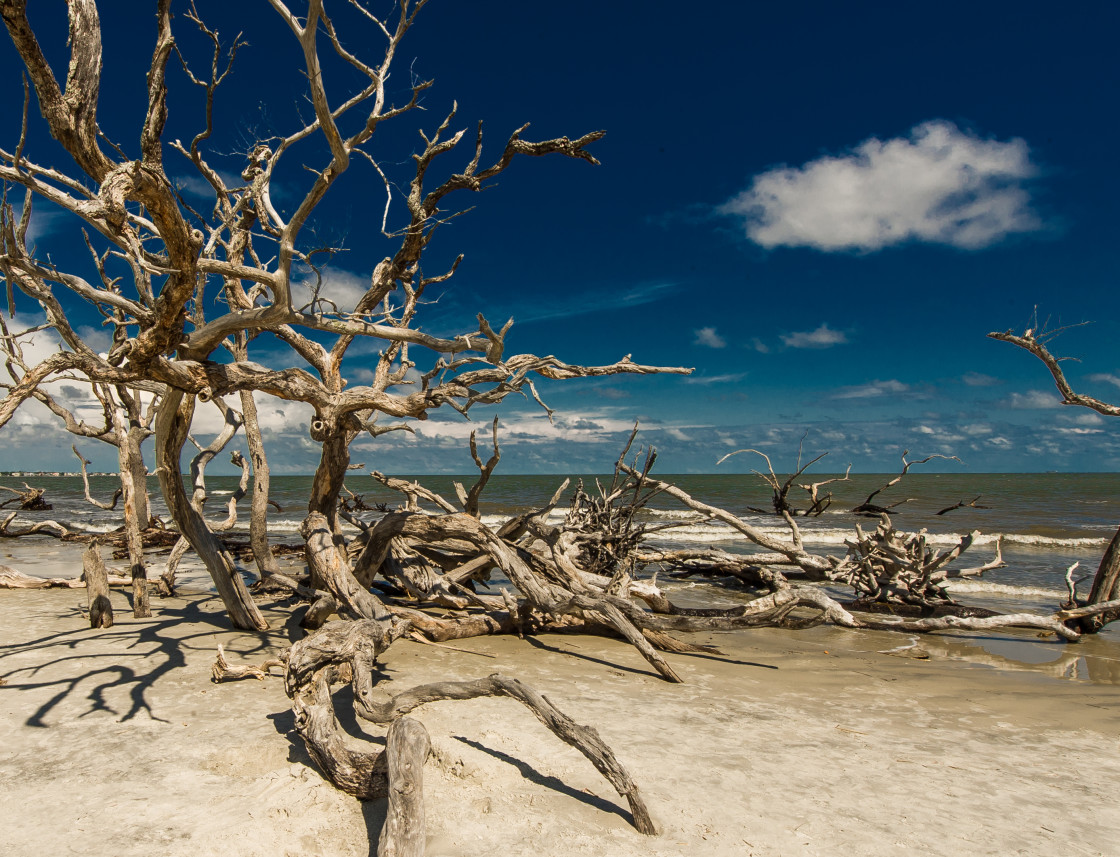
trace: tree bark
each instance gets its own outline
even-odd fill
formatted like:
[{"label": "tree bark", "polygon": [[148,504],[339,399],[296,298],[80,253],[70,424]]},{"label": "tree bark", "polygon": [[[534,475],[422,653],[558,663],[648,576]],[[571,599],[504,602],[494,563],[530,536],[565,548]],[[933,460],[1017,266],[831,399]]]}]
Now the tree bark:
[{"label": "tree bark", "polygon": [[109,594],[107,570],[101,557],[98,545],[94,542],[90,544],[83,556],[83,578],[86,583],[90,624],[91,628],[111,628],[114,622],[114,616]]},{"label": "tree bark", "polygon": [[201,515],[193,507],[183,485],[181,470],[181,455],[194,411],[194,397],[170,389],[161,404],[156,421],[156,439],[157,471],[167,507],[180,530],[205,565],[212,578],[234,626],[248,630],[265,630],[269,627],[253,600],[235,566],[232,558],[209,528]]},{"label": "tree bark", "polygon": [[301,526],[300,532],[306,543],[306,555],[314,588],[329,592],[338,601],[338,609],[346,611],[353,618],[388,620],[390,613],[382,602],[358,582],[351,570],[344,553],[344,549],[337,545],[326,516],[318,512],[311,512]]},{"label": "tree bark", "polygon": [[390,725],[387,734],[386,753],[389,787],[387,816],[381,831],[376,857],[423,857],[425,849],[425,818],[423,802],[423,766],[430,752],[430,737],[425,727],[417,720],[402,716]]},{"label": "tree bark", "polygon": [[[1088,599],[1085,606],[1091,606],[1120,599],[1120,529],[1118,529],[1107,548],[1098,567]],[[1076,623],[1079,630],[1083,633],[1096,633],[1111,622],[1120,619],[1120,607],[1103,613],[1078,619]]]},{"label": "tree bark", "polygon": [[[149,518],[140,514],[140,505],[147,509],[146,486],[139,492],[135,480],[138,463],[140,469],[145,469],[142,460],[137,463],[136,458],[139,454],[138,444],[134,445],[127,415],[121,405],[113,404],[112,413],[115,433],[118,440],[119,477],[123,494],[123,504],[125,539],[129,557],[130,572],[133,583],[133,613],[135,618],[145,618],[151,615],[141,530],[147,528]],[[143,501],[137,500],[140,493],[144,495]]]},{"label": "tree bark", "polygon": [[338,508],[338,503],[350,461],[349,446],[352,439],[351,433],[344,429],[327,430],[317,417],[312,426],[312,438],[322,443],[321,457],[313,481],[308,507],[309,513],[318,513],[326,516],[332,533],[339,534],[341,530]]},{"label": "tree bark", "polygon": [[270,471],[260,429],[256,406],[252,391],[243,389],[240,394],[245,435],[252,463],[253,481],[250,516],[250,541],[255,561],[263,581],[281,571],[269,544],[267,519],[270,487]]}]

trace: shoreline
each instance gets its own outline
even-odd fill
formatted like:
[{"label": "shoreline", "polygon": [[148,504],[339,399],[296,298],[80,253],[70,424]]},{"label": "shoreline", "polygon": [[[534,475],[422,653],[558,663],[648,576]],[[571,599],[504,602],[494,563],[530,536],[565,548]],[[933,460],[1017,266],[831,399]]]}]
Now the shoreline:
[{"label": "shoreline", "polygon": [[[516,703],[491,699],[439,704],[417,712],[432,734],[433,754],[425,768],[429,855],[484,853],[499,848],[508,854],[723,855],[951,853],[955,854],[1109,854],[1120,826],[1107,821],[1120,778],[1114,735],[1120,703],[1117,687],[1035,671],[1001,669],[962,657],[962,649],[985,650],[952,634],[921,637],[929,660],[882,652],[909,645],[904,635],[823,627],[797,632],[768,629],[695,635],[695,642],[716,644],[726,656],[668,656],[687,683],[673,686],[658,679],[626,643],[588,636],[484,637],[456,642],[457,651],[399,640],[383,657],[386,687],[393,692],[427,681],[476,678],[498,671],[530,683],[578,722],[595,726],[639,783],[662,834],[646,838],[630,828],[624,803],[579,754],[556,740]],[[118,621],[109,631],[90,631],[82,615],[84,593],[67,590],[0,591],[0,695],[7,740],[0,768],[0,798],[19,809],[5,829],[10,854],[65,853],[77,837],[90,855],[368,855],[384,815],[384,801],[361,804],[324,782],[291,732],[292,715],[279,678],[213,685],[208,674],[220,641],[232,663],[259,662],[300,633],[288,614],[264,603],[275,629],[261,636],[227,630],[217,597],[203,593],[153,601],[153,619],[133,620],[123,592],[112,595]],[[1034,643],[1050,653],[1067,648],[1059,643]],[[1001,634],[1013,648],[1032,641]]]}]

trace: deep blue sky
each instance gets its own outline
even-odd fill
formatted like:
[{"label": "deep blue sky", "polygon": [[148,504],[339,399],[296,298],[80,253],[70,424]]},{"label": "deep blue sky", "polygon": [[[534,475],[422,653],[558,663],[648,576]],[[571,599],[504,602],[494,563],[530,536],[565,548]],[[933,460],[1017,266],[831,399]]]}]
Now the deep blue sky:
[{"label": "deep blue sky", "polygon": [[[1120,400],[1115,148],[1117,73],[1113,47],[1119,16],[1112,4],[938,3],[526,3],[431,0],[398,55],[392,86],[399,101],[412,75],[436,80],[417,112],[378,132],[369,151],[387,167],[406,168],[419,123],[431,131],[457,98],[456,129],[484,120],[491,154],[515,127],[530,121],[529,139],[607,129],[594,150],[602,166],[556,158],[524,160],[487,191],[462,202],[477,207],[442,230],[431,246],[430,272],[462,252],[467,259],[423,324],[441,334],[468,330],[480,309],[496,324],[515,316],[507,352],[552,353],[576,363],[613,362],[628,352],[636,362],[696,367],[693,377],[628,377],[542,386],[558,417],[552,427],[530,402],[503,404],[506,472],[596,470],[608,466],[636,417],[661,452],[661,472],[714,470],[721,454],[754,446],[787,463],[807,430],[806,450],[833,450],[829,463],[890,471],[901,452],[958,454],[970,471],[1120,470],[1120,428],[1086,412],[1060,407],[1042,364],[1010,346],[985,339],[987,331],[1026,327],[1035,308],[1054,325],[1092,321],[1056,340],[1054,351],[1082,358],[1068,372],[1084,391]],[[298,45],[266,3],[199,3],[200,13],[228,42],[240,30],[248,42],[217,101],[221,151],[237,153],[258,136],[293,129],[304,103]],[[134,4],[105,4],[105,84],[98,115],[104,131],[135,157],[155,18]],[[379,232],[383,190],[373,169],[357,161],[316,222],[321,238],[350,247],[331,264],[332,283],[360,283],[389,248]],[[462,472],[470,468],[462,419],[450,414],[418,429],[356,444],[355,460],[393,472]],[[43,429],[44,417],[7,427],[0,468],[61,466],[71,439]],[[298,410],[265,406],[278,471],[308,472],[315,465]],[[189,138],[201,115],[199,97],[177,68],[171,75],[171,137]],[[57,263],[82,259],[81,237],[69,220],[43,213],[39,240]],[[8,44],[0,50],[7,150],[18,138],[18,65]],[[209,58],[190,22],[179,16],[173,26],[185,54],[200,70]],[[49,16],[38,22],[45,50],[64,64],[65,23]],[[26,153],[42,163],[67,164],[39,126]],[[371,30],[347,20],[343,38],[356,50],[379,43]],[[190,165],[169,150],[167,168],[190,191]],[[308,176],[293,167],[280,182],[296,199]],[[328,87],[340,94],[353,79],[328,63]],[[323,149],[308,145],[291,165],[323,163]],[[755,463],[740,455],[719,469],[743,470]],[[222,168],[239,172],[240,158],[230,157]],[[279,349],[257,359],[283,363]]]}]

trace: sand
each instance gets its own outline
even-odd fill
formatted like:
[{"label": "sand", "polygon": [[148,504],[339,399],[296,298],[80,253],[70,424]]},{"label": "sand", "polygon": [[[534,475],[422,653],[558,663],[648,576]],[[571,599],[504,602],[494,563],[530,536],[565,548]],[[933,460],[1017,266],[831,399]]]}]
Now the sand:
[{"label": "sand", "polygon": [[[653,675],[634,650],[620,642],[586,637],[482,638],[460,642],[467,654],[401,640],[384,657],[389,687],[502,672],[531,683],[579,722],[595,725],[638,781],[663,834],[648,838],[631,829],[623,802],[582,756],[553,737],[525,709],[505,698],[439,704],[418,712],[431,734],[434,751],[425,768],[429,855],[853,855],[922,854],[992,855],[1115,854],[1120,833],[1120,690],[1098,666],[1089,682],[1080,655],[1065,644],[1006,635],[985,648],[964,637],[923,637],[927,660],[880,652],[910,643],[899,635],[819,628],[796,633],[767,629],[701,637],[724,648],[726,658],[668,656],[687,684],[671,686]],[[219,601],[205,593],[154,602],[155,618],[132,620],[123,591],[113,593],[118,623],[108,631],[91,631],[83,616],[84,590],[0,591],[0,726],[0,806],[4,806],[0,851],[6,855],[185,855],[337,857],[374,854],[385,803],[361,803],[329,787],[312,766],[297,736],[280,679],[212,685],[208,673],[220,641],[233,662],[262,659],[299,633],[284,610],[268,609],[277,630],[260,636],[225,630]],[[1035,648],[1035,668],[1014,669],[1000,648]]]}]

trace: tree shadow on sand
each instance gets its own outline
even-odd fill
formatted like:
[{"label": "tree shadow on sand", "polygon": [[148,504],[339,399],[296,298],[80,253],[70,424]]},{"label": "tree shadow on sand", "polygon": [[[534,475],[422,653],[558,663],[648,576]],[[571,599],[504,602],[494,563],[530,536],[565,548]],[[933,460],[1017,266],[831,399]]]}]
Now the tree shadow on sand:
[{"label": "tree shadow on sand", "polygon": [[[169,722],[157,713],[149,696],[152,689],[165,675],[186,666],[186,653],[192,650],[213,650],[213,636],[230,630],[214,623],[215,614],[203,609],[208,599],[163,600],[152,619],[124,619],[109,629],[92,630],[86,626],[41,636],[35,639],[0,645],[0,675],[5,691],[31,693],[55,690],[49,698],[38,705],[25,722],[27,726],[45,728],[52,725],[48,720],[65,703],[76,700],[84,693],[89,706],[75,715],[79,718],[102,712],[119,717],[120,722],[130,721],[143,713],[156,722]],[[248,659],[276,648],[276,635],[239,632],[236,640],[225,645]],[[86,622],[81,612],[60,604],[50,618],[69,621],[68,613],[74,612],[73,622]],[[129,702],[123,712],[110,701],[123,690]],[[33,665],[17,666],[32,651],[37,656]]]}]

